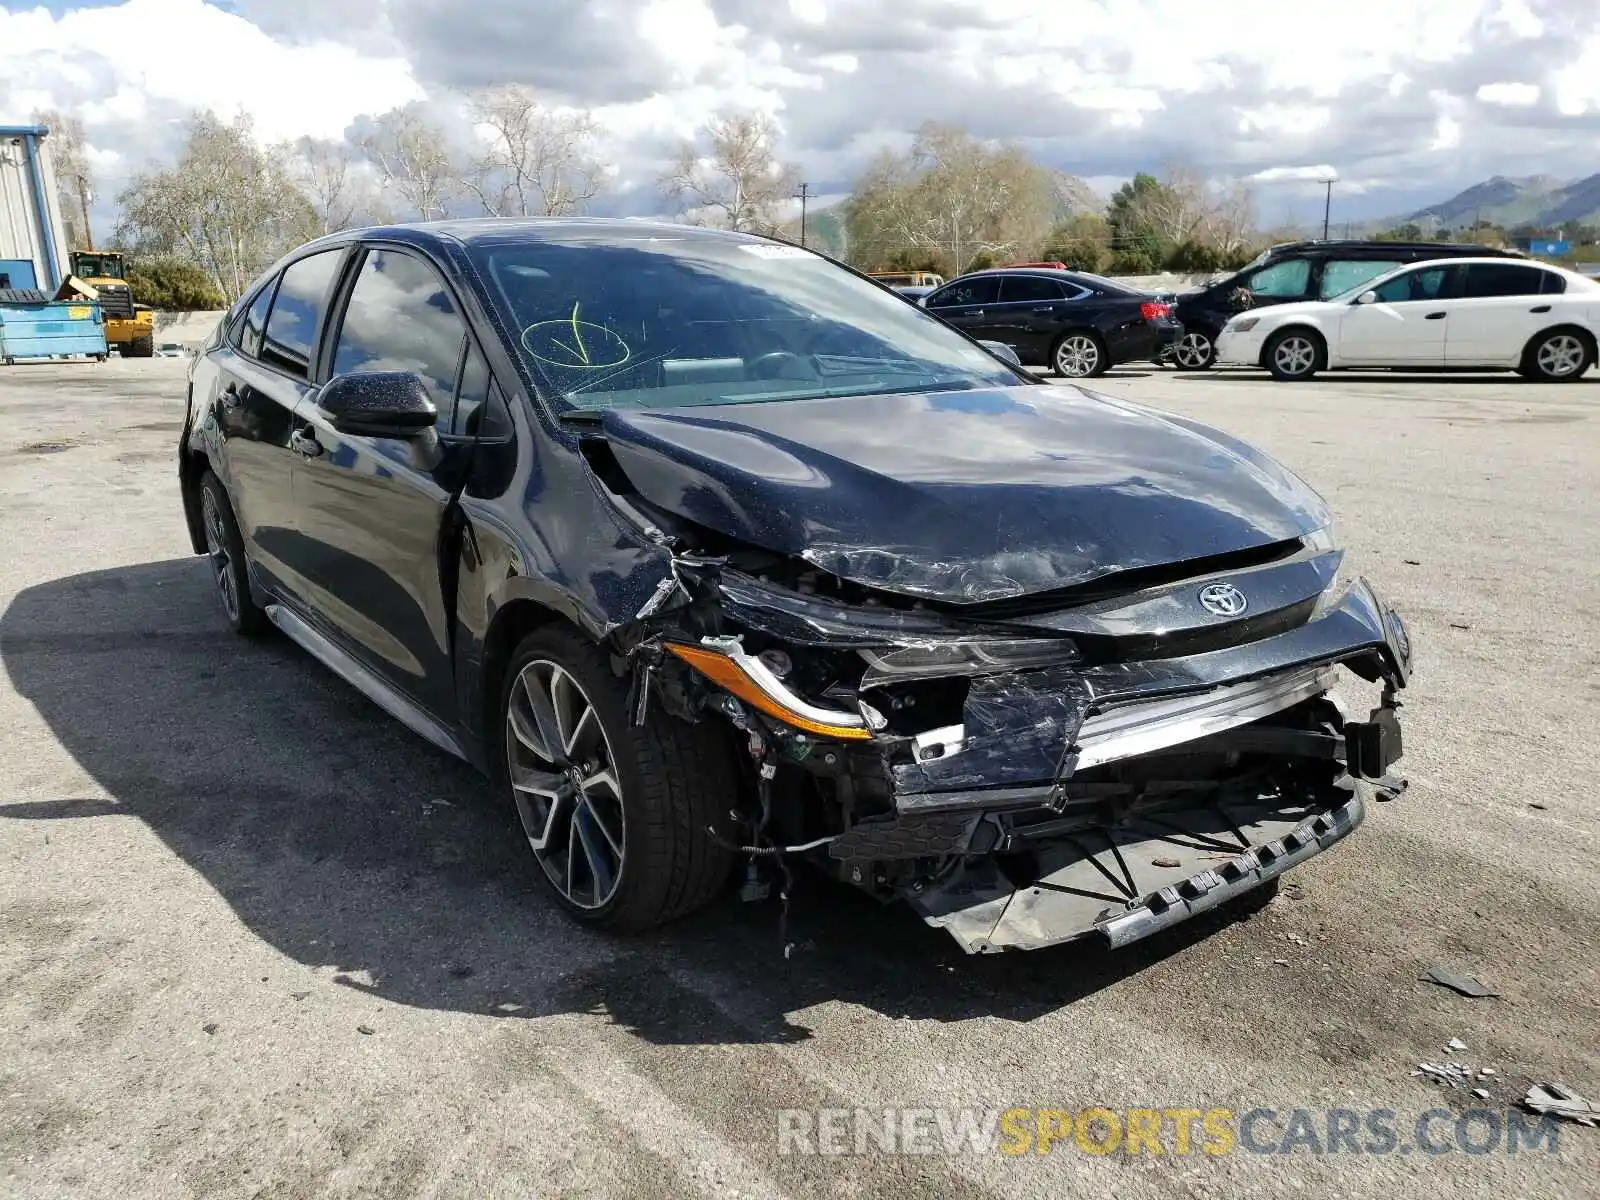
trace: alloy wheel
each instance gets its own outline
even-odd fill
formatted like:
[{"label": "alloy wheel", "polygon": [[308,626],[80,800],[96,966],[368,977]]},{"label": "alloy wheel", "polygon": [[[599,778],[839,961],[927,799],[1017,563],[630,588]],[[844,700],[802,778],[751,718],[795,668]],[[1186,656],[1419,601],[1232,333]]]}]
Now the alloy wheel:
[{"label": "alloy wheel", "polygon": [[1093,338],[1083,334],[1074,334],[1064,338],[1056,352],[1056,365],[1058,373],[1063,376],[1082,377],[1092,375],[1099,364],[1101,350]]},{"label": "alloy wheel", "polygon": [[1575,335],[1559,334],[1545,340],[1537,349],[1536,362],[1541,371],[1548,376],[1558,378],[1570,375],[1581,368],[1585,358],[1585,349],[1582,343]]},{"label": "alloy wheel", "polygon": [[202,496],[202,514],[207,552],[217,589],[227,616],[236,623],[239,619],[239,599],[231,555],[221,513],[213,493],[208,488]]},{"label": "alloy wheel", "polygon": [[523,667],[511,689],[507,711],[506,750],[510,780],[520,818],[530,846],[554,887],[575,907],[600,909],[615,895],[625,866],[626,832],[621,790],[610,745],[593,703],[571,673],[553,661],[538,658]]},{"label": "alloy wheel", "polygon": [[1278,343],[1273,352],[1273,361],[1283,375],[1296,376],[1305,374],[1313,369],[1316,359],[1316,348],[1309,338],[1299,335],[1290,335]]},{"label": "alloy wheel", "polygon": [[1204,333],[1188,332],[1183,335],[1174,352],[1174,356],[1179,366],[1189,369],[1202,369],[1210,364],[1213,352],[1212,342]]}]

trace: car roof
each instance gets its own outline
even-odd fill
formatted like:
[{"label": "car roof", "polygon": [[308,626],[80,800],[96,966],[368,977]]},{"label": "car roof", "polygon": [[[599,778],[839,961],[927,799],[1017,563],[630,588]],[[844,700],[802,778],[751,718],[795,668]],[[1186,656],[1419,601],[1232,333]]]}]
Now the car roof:
[{"label": "car roof", "polygon": [[1327,239],[1283,243],[1272,246],[1269,251],[1270,257],[1275,258],[1314,254],[1415,252],[1440,252],[1437,256],[1465,256],[1526,258],[1526,254],[1516,249],[1491,247],[1476,243],[1442,242],[1421,240],[1409,241],[1397,241],[1370,239]]},{"label": "car roof", "polygon": [[953,283],[963,279],[981,276],[1033,277],[1070,282],[1087,289],[1094,290],[1108,285],[1120,291],[1127,291],[1131,294],[1136,290],[1117,280],[1085,272],[1039,267],[998,267],[969,272],[949,282]]}]

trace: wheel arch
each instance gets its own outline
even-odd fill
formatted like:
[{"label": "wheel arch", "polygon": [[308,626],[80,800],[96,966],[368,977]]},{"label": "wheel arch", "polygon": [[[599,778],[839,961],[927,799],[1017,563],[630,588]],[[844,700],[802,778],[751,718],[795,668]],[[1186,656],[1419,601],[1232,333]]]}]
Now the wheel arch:
[{"label": "wheel arch", "polygon": [[186,443],[179,451],[179,472],[180,492],[186,525],[193,551],[197,555],[206,553],[206,547],[200,498],[201,481],[211,465],[205,452],[193,450]]},{"label": "wheel arch", "polygon": [[1274,330],[1264,339],[1257,365],[1263,368],[1267,368],[1269,357],[1273,349],[1280,340],[1291,332],[1298,332],[1311,335],[1320,346],[1324,364],[1329,360],[1329,345],[1326,333],[1314,325],[1303,321],[1294,321]]},{"label": "wheel arch", "polygon": [[519,596],[502,603],[496,610],[485,633],[480,654],[477,687],[477,711],[473,717],[473,731],[487,748],[505,682],[505,671],[518,645],[536,630],[557,624],[582,632],[580,628],[555,609],[531,597]]},{"label": "wheel arch", "polygon": [[1600,356],[1600,345],[1593,331],[1576,322],[1564,321],[1546,327],[1533,334],[1524,345],[1520,362],[1526,363],[1539,342],[1553,334],[1568,333],[1577,337],[1586,345],[1592,363]]}]

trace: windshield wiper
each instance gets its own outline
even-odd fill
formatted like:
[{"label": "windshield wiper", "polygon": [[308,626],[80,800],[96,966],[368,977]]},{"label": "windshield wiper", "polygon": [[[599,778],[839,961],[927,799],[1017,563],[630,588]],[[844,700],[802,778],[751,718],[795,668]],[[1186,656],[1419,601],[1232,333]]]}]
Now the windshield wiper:
[{"label": "windshield wiper", "polygon": [[943,381],[909,388],[902,384],[870,389],[854,389],[845,387],[768,393],[748,393],[715,397],[702,402],[711,405],[756,402],[834,398],[850,398],[913,393],[913,394],[973,390],[979,385],[968,381]]}]

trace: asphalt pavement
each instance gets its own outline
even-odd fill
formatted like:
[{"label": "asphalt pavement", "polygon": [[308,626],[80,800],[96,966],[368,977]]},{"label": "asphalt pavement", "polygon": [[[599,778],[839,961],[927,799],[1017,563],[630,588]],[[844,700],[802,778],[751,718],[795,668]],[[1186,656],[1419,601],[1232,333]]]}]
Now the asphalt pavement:
[{"label": "asphalt pavement", "polygon": [[[1272,902],[1201,920],[1118,954],[1070,946],[1025,956],[972,959],[900,908],[884,909],[846,889],[805,880],[794,899],[785,960],[775,906],[727,900],[655,935],[625,941],[576,930],[545,901],[513,823],[470,772],[398,725],[279,636],[248,644],[230,635],[182,522],[175,467],[185,361],[0,367],[0,1195],[34,1197],[1289,1196],[1577,1197],[1600,1179],[1600,1130],[1564,1124],[1555,1143],[1507,1150],[1510,1111],[1531,1082],[1556,1081],[1600,1101],[1600,820],[1600,374],[1574,386],[1529,386],[1510,376],[1335,375],[1285,387],[1258,373],[1119,369],[1097,387],[1224,426],[1283,459],[1330,500],[1349,559],[1408,618],[1419,656],[1404,710],[1407,789],[1340,847],[1297,870]],[[1099,1153],[1133,1108],[1162,1113],[1161,1147]],[[946,1146],[953,1123],[1009,1109],[995,1146]],[[1421,979],[1431,967],[1476,977],[1499,995],[1472,1000]],[[1178,1141],[1170,1109],[1209,1114],[1227,1135]],[[1422,1062],[1470,1066],[1461,1087],[1416,1074]],[[1072,1117],[1093,1106],[1111,1110],[1081,1129]],[[1059,1135],[1041,1154],[1039,1123]],[[1359,1137],[1328,1136],[1352,1118]]]}]

